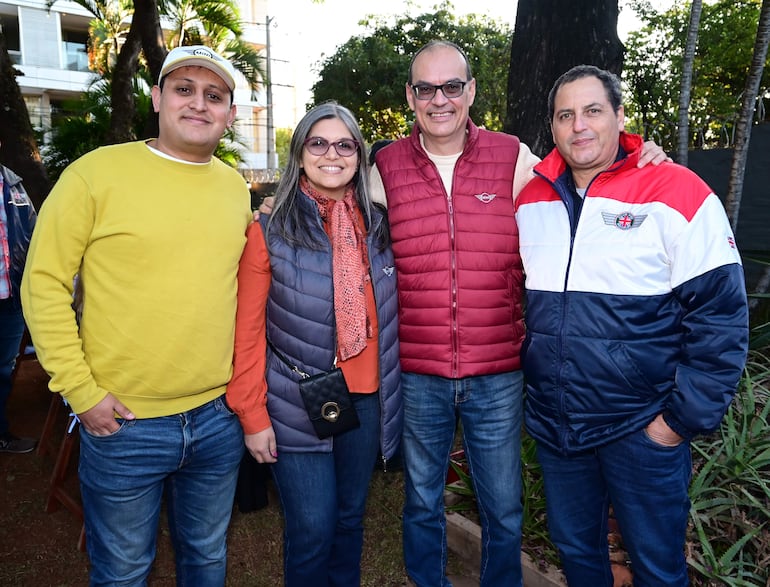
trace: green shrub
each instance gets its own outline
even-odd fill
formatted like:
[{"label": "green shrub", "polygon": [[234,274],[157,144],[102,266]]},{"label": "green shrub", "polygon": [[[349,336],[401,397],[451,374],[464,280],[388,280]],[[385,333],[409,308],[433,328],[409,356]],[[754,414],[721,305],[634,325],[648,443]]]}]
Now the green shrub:
[{"label": "green shrub", "polygon": [[763,586],[770,584],[770,482],[770,397],[768,385],[770,381],[770,362],[766,356],[752,351],[736,398],[715,435],[693,441],[693,478],[690,489],[691,507],[691,531],[688,540],[688,560],[694,585]]}]

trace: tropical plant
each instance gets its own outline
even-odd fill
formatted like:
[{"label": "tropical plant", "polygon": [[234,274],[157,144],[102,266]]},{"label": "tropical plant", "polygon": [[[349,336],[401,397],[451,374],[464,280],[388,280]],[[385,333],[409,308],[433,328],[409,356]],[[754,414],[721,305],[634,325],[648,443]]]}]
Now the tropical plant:
[{"label": "tropical plant", "polygon": [[171,30],[168,36],[168,43],[171,48],[186,45],[203,44],[211,47],[231,60],[236,70],[240,71],[254,91],[266,78],[264,60],[253,45],[242,40],[242,24],[239,7],[237,0],[164,0],[159,3],[159,11],[171,21]]},{"label": "tropical plant", "polygon": [[690,489],[692,529],[688,560],[691,569],[696,576],[693,582],[701,585],[764,586],[770,579],[770,436],[770,358],[762,352],[752,352],[736,399],[729,409],[717,434],[693,441],[694,473]]},{"label": "tropical plant", "polygon": [[275,147],[278,160],[278,169],[284,169],[288,163],[291,137],[293,133],[291,129],[287,128],[277,128],[275,131]]},{"label": "tropical plant", "polygon": [[[713,587],[720,585],[735,587],[766,587],[770,578],[770,357],[767,345],[762,351],[751,351],[736,397],[716,433],[693,441],[693,477],[690,489],[691,509],[686,550],[691,582],[694,587]],[[558,555],[548,536],[542,474],[536,458],[535,441],[524,432],[522,438],[522,463],[524,506],[522,550],[541,566],[558,565]],[[465,463],[454,460],[449,465],[459,480],[447,486],[448,491],[462,497],[447,510],[463,512],[475,508],[471,479]]]},{"label": "tropical plant", "polygon": [[[53,116],[51,129],[45,129],[51,138],[41,149],[44,163],[52,180],[55,181],[66,167],[77,158],[107,143],[112,109],[111,102],[111,79],[101,79],[96,81],[78,98],[64,101],[59,112]],[[140,134],[146,123],[146,119],[151,111],[151,100],[145,81],[135,78],[133,91],[137,105],[132,123],[136,134]]]},{"label": "tropical plant", "polygon": [[683,70],[680,85],[680,90],[678,110],[678,117],[677,162],[685,166],[687,165],[689,148],[689,109],[691,97],[693,68],[702,8],[702,0],[693,0],[691,4],[690,15],[686,44],[684,49]]},{"label": "tropical plant", "polygon": [[225,29],[236,35],[240,35],[242,31],[237,2],[233,0],[162,0],[159,4],[159,10],[170,20],[170,31],[167,38],[169,44],[173,47],[187,45],[202,44],[209,31],[213,29]]},{"label": "tropical plant", "polygon": [[23,177],[25,186],[35,207],[39,208],[52,185],[40,160],[35,134],[21,90],[16,80],[17,73],[7,48],[6,39],[0,25],[0,105],[0,161]]},{"label": "tropical plant", "polygon": [[89,24],[89,69],[102,75],[109,75],[116,64],[121,45],[128,31],[128,24],[133,8],[130,0],[104,1],[84,1],[83,6],[96,17]]},{"label": "tropical plant", "polygon": [[522,531],[523,537],[522,550],[528,553],[533,560],[542,567],[549,565],[558,565],[559,561],[557,551],[548,534],[544,483],[541,469],[536,457],[536,441],[524,431],[522,437],[521,455],[522,471],[522,493],[524,497],[522,523]]},{"label": "tropical plant", "polygon": [[449,464],[451,472],[458,479],[446,485],[446,491],[458,497],[458,499],[450,499],[445,506],[445,511],[458,512],[468,512],[476,509],[475,494],[472,484],[472,480],[468,471],[467,463],[463,456],[458,458],[450,458]]}]

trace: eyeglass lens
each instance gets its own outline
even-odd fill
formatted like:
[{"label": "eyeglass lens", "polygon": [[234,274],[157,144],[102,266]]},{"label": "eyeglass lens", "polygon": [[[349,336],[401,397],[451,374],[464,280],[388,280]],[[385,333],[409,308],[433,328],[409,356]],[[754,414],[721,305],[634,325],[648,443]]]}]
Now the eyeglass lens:
[{"label": "eyeglass lens", "polygon": [[451,81],[440,85],[418,84],[412,86],[417,98],[421,100],[427,100],[432,99],[435,95],[437,90],[440,88],[446,98],[456,98],[462,95],[466,84],[466,82],[456,81]]},{"label": "eyeglass lens", "polygon": [[342,139],[333,143],[321,137],[310,137],[304,142],[305,146],[310,153],[316,156],[321,156],[326,154],[332,145],[339,156],[346,157],[351,156],[357,152],[357,142],[351,139]]}]

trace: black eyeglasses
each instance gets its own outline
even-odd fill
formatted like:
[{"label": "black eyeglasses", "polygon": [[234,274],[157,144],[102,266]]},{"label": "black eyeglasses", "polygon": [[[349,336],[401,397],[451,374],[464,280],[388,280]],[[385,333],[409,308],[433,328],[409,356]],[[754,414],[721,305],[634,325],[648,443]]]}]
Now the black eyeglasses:
[{"label": "black eyeglasses", "polygon": [[358,151],[359,143],[353,139],[343,139],[333,142],[331,142],[321,137],[309,137],[303,143],[306,149],[313,155],[318,156],[322,156],[326,154],[331,146],[333,146],[337,154],[342,157],[349,157],[353,155]]},{"label": "black eyeglasses", "polygon": [[463,93],[465,85],[469,82],[463,81],[450,81],[440,85],[420,84],[409,84],[418,100],[431,100],[439,89],[443,92],[444,96],[449,99],[460,97]]}]

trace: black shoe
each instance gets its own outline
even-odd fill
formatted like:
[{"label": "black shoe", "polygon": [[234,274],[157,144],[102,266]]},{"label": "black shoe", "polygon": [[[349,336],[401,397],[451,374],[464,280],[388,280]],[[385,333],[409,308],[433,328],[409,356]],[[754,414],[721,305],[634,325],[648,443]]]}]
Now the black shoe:
[{"label": "black shoe", "polygon": [[0,452],[3,452],[19,454],[28,453],[34,450],[37,444],[36,439],[26,438],[19,438],[9,433],[0,436]]}]

